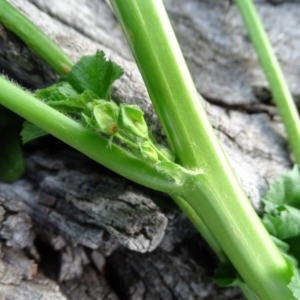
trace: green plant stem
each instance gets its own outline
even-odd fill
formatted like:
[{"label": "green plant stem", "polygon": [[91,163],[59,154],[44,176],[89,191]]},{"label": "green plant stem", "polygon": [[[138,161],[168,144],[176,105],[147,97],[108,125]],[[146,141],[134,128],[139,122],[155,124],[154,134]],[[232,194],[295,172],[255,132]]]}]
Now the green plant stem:
[{"label": "green plant stem", "polygon": [[[184,213],[190,221],[206,241],[211,248],[217,256],[219,260],[223,262],[227,259],[219,245],[207,227],[195,212],[191,206],[182,198],[179,196],[172,196],[173,200]],[[245,283],[238,279],[236,284],[242,291],[244,295],[247,300],[259,300],[253,292]]]},{"label": "green plant stem", "polygon": [[[218,191],[203,186],[210,185],[210,179],[206,178],[207,182],[205,183],[203,177],[197,182],[195,179],[193,188],[187,189],[185,194],[182,197],[187,200],[193,209],[202,219],[212,233],[215,234],[216,240],[248,286],[252,289],[261,300],[269,300],[294,299],[291,292],[287,287],[292,275],[292,271],[288,264],[272,241],[269,235],[259,220],[257,220],[257,215],[251,215],[250,210],[248,216],[243,212],[242,204],[237,203],[233,206],[232,201],[225,203],[223,201],[222,213],[216,210],[221,203],[221,195],[217,195]],[[205,201],[210,198],[211,202]]]},{"label": "green plant stem", "polygon": [[73,64],[72,60],[52,41],[36,26],[30,21],[21,13],[11,5],[5,0],[0,0],[0,21],[5,27],[13,32],[18,36],[31,48],[45,60],[58,74],[63,75],[69,72]]},{"label": "green plant stem", "polygon": [[174,196],[172,197],[174,201],[185,215],[187,216],[190,221],[202,236],[207,242],[208,244],[215,253],[217,256],[221,261],[225,261],[226,257],[225,257],[223,252],[219,245],[207,227],[193,209],[182,197],[178,196]]},{"label": "green plant stem", "polygon": [[288,136],[288,140],[295,157],[297,163],[300,164],[300,120],[298,111],[287,84],[277,59],[275,55],[267,35],[265,31],[252,1],[253,0],[234,0],[239,10],[250,37],[258,55],[262,67],[269,83],[271,92],[285,127]]},{"label": "green plant stem", "polygon": [[85,128],[78,123],[61,113],[52,108],[32,95],[24,91],[4,78],[0,76],[0,105],[4,106],[68,144],[94,160],[109,168],[119,174],[129,179],[141,184],[160,191],[168,193],[179,193],[180,189],[174,182],[174,180],[168,178],[164,175],[156,170],[155,165],[138,158],[129,152],[114,144],[108,147],[108,140]]},{"label": "green plant stem", "polygon": [[247,284],[262,300],[289,299],[294,299],[287,286],[290,280],[292,273],[288,265],[271,239],[251,205],[229,165],[226,157],[217,140],[198,95],[181,52],[162,2],[158,0],[149,0],[145,1],[137,0],[111,0],[112,5],[139,67],[155,109],[161,121],[170,142],[183,166],[192,170],[201,170],[205,173],[198,177],[199,181],[194,180],[190,188],[185,188],[183,197],[203,221]]}]

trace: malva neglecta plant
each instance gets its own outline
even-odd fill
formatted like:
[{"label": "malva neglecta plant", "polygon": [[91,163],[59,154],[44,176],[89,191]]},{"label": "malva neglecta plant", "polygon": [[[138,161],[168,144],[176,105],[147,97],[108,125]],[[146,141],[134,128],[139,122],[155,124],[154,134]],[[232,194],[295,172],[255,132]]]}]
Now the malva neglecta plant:
[{"label": "malva neglecta plant", "polygon": [[[170,194],[216,253],[222,263],[216,275],[220,285],[239,285],[247,299],[278,300],[300,299],[300,281],[297,266],[300,225],[300,215],[298,202],[300,170],[297,166],[273,185],[263,200],[265,204],[265,214],[261,220],[255,212],[230,166],[210,124],[185,62],[161,0],[110,0],[111,4],[124,32],[140,70],[154,107],[168,138],[170,149],[157,144],[149,131],[140,108],[134,105],[117,104],[111,99],[110,90],[112,83],[122,75],[122,69],[114,63],[106,60],[103,52],[99,51],[93,56],[86,56],[74,64],[66,54],[20,13],[4,0],[0,0],[0,22],[15,33],[39,54],[61,77],[60,83],[31,94],[0,76],[0,104],[26,120],[21,133],[24,142],[49,133],[98,162],[127,178],[148,187]],[[286,92],[285,83],[267,40],[254,8],[250,0],[236,0],[265,70],[272,70],[276,75],[268,77],[272,92],[282,95],[275,97],[290,139],[299,129],[299,119],[293,103]],[[9,178],[5,178],[5,167],[0,172],[3,179],[12,180],[22,172],[21,150],[10,141],[4,140],[19,156],[19,165]],[[14,128],[13,124],[4,118],[9,112],[1,108],[1,138],[6,138],[2,134],[6,128]],[[298,162],[298,145],[290,143]],[[273,91],[274,84],[279,84],[284,92]],[[19,127],[20,119],[16,116],[16,123]],[[292,122],[290,117],[285,115],[293,113]],[[258,30],[252,33],[253,26]],[[10,152],[5,150],[3,157]]]}]

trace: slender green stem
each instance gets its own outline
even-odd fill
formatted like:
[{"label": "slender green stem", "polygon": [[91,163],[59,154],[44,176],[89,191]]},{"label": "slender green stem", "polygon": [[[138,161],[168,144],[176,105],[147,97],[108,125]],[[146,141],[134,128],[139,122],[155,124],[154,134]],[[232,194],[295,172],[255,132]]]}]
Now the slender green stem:
[{"label": "slender green stem", "polygon": [[62,75],[68,73],[71,68],[73,64],[72,60],[51,40],[36,26],[21,13],[11,5],[5,0],[0,0],[0,22],[4,24],[4,26],[13,32],[18,36],[31,48],[45,60],[58,74]]},{"label": "slender green stem", "polygon": [[187,216],[190,221],[202,236],[221,261],[225,261],[226,257],[225,257],[223,252],[219,245],[207,227],[193,209],[182,197],[178,196],[173,196],[172,198],[181,210]]},{"label": "slender green stem", "polygon": [[298,111],[292,97],[277,59],[275,55],[267,35],[264,29],[253,3],[252,0],[235,0],[235,2],[238,7],[250,37],[258,55],[262,67],[269,83],[271,92],[285,127],[288,137],[289,143],[294,154],[297,163],[300,164],[300,120]]},{"label": "slender green stem", "polygon": [[186,65],[162,2],[158,0],[149,0],[145,1],[137,0],[112,0],[111,3],[119,20],[140,69],[155,109],[161,121],[170,142],[183,166],[192,170],[202,170],[201,185],[195,180],[190,188],[186,188],[183,197],[203,221],[247,284],[263,300],[287,299],[294,299],[287,286],[291,276],[291,272],[288,265],[271,239],[254,210],[237,180],[217,139],[210,124]]},{"label": "slender green stem", "polygon": [[173,180],[169,178],[157,171],[155,165],[147,162],[133,155],[129,152],[114,144],[108,147],[108,140],[85,128],[78,123],[52,108],[7,80],[0,76],[0,105],[4,106],[58,138],[81,152],[96,161],[125,177],[136,182],[154,189],[168,193],[179,193],[180,190]]}]

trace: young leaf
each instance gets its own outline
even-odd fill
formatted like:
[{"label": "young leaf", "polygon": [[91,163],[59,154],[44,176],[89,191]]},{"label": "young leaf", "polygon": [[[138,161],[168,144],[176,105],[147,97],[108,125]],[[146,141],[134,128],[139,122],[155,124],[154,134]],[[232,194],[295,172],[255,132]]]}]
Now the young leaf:
[{"label": "young leaf", "polygon": [[57,84],[55,84],[47,88],[38,90],[35,92],[35,96],[40,99],[44,100],[47,103],[53,101],[60,101],[68,99],[70,97],[75,96],[78,94],[70,84],[66,82],[61,82]]},{"label": "young leaf", "polygon": [[276,207],[282,204],[287,204],[294,207],[300,208],[300,165],[295,165],[293,169],[280,176],[280,178],[271,184],[270,188],[266,194],[263,199],[265,206],[264,211],[268,212],[272,211],[274,207]]},{"label": "young leaf", "polygon": [[34,139],[47,135],[48,133],[46,132],[42,129],[31,123],[27,121],[24,121],[23,126],[23,127],[20,134],[22,139],[22,143],[24,144]]},{"label": "young leaf", "polygon": [[[263,199],[265,213],[262,220],[266,228],[286,259],[296,267],[300,258],[300,192],[300,166],[296,165],[292,170],[285,173],[279,179],[272,183],[269,190]],[[281,238],[285,241],[280,241]]]},{"label": "young leaf", "polygon": [[95,105],[94,104],[93,114],[98,125],[96,129],[97,130],[105,134],[109,134],[110,135],[114,134],[117,130],[117,124],[116,126],[117,121],[119,108],[118,107],[114,102],[110,101],[101,100],[98,100],[94,101]]},{"label": "young leaf", "polygon": [[90,56],[86,56],[80,59],[73,67],[69,73],[65,77],[68,82],[80,93],[84,92],[85,90],[89,90],[96,94],[99,98],[103,99],[110,100],[110,90],[112,83],[123,75],[123,71],[120,66],[111,61],[105,59],[105,55],[103,51],[97,51],[96,55]]},{"label": "young leaf", "polygon": [[86,110],[86,109],[91,110],[93,101],[97,97],[95,94],[88,90],[87,90],[80,94],[72,95],[68,97],[64,100],[56,101],[50,101],[49,100],[48,105],[60,111],[61,112],[68,114],[82,114],[80,113]]},{"label": "young leaf", "polygon": [[263,218],[263,222],[269,233],[281,239],[284,239],[300,235],[300,211],[294,208],[287,205],[282,205],[277,208],[273,210],[271,214],[265,214]]},{"label": "young leaf", "polygon": [[300,168],[297,164],[293,169],[293,170],[286,173],[271,185],[270,189],[263,199],[265,214],[263,218],[263,222],[270,233],[275,236],[281,239],[284,239],[300,235],[300,210],[299,212],[300,204]]},{"label": "young leaf", "polygon": [[137,106],[135,105],[120,105],[119,115],[117,125],[118,129],[122,131],[125,134],[142,138],[147,138],[148,136],[148,128],[143,116],[144,115],[143,111]]}]

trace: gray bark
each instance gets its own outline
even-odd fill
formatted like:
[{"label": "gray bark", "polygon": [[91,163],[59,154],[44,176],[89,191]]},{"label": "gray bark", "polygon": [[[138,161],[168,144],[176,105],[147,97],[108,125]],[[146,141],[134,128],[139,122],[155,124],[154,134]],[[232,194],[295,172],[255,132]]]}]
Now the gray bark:
[{"label": "gray bark", "polygon": [[[0,183],[0,231],[1,245],[0,276],[0,299],[219,299],[243,299],[236,289],[219,289],[212,281],[212,271],[216,264],[215,258],[184,216],[180,213],[167,196],[140,187],[99,166],[51,138],[44,138],[36,144],[25,148],[26,172],[22,179],[12,184]],[[292,164],[282,124],[272,103],[266,80],[236,8],[230,1],[205,0],[164,0],[177,36],[199,92],[207,99],[204,104],[221,143],[238,177],[255,208],[259,210],[259,201],[271,181]],[[51,0],[10,0],[15,5],[56,42],[76,61],[83,55],[92,54],[98,49],[104,50],[107,56],[122,66],[125,74],[113,87],[113,97],[116,101],[139,104],[146,113],[149,125],[159,139],[165,139],[152,108],[144,85],[115,18],[104,0],[85,1]],[[300,67],[300,49],[298,28],[300,21],[300,1],[271,1],[259,0],[256,4],[295,98],[300,99],[298,79]],[[29,49],[17,38],[0,25],[0,70],[25,87],[31,89],[44,87],[56,80],[56,75]]]}]

